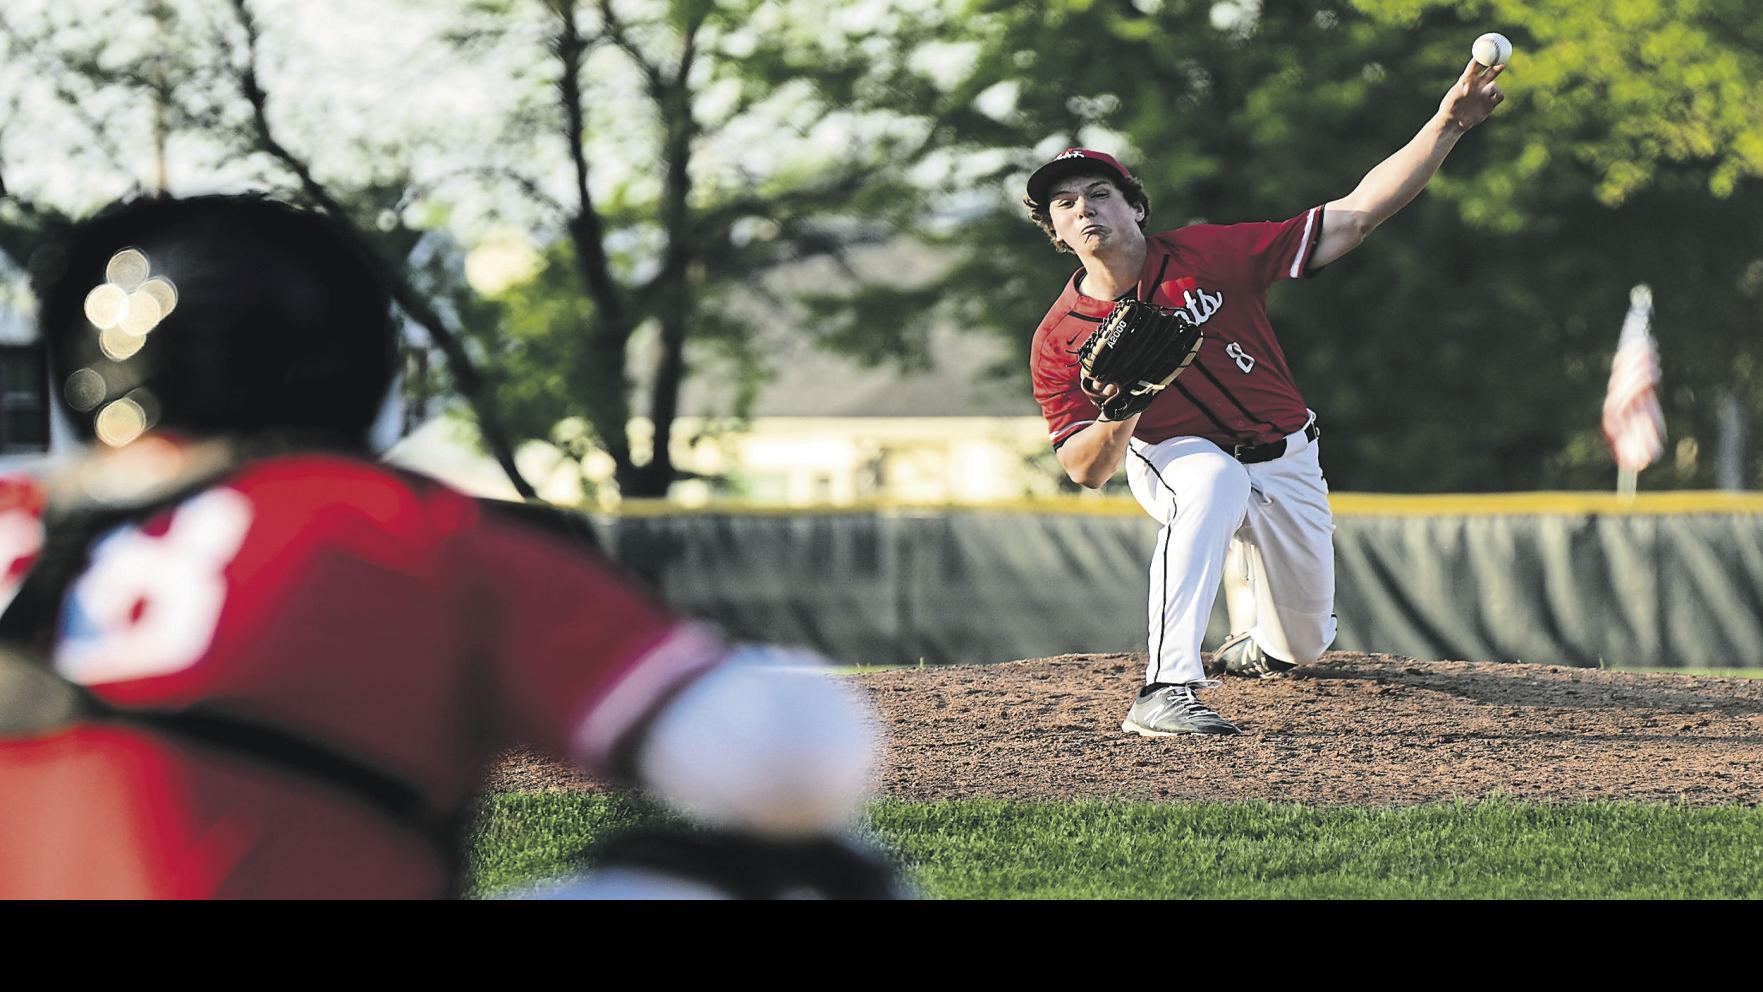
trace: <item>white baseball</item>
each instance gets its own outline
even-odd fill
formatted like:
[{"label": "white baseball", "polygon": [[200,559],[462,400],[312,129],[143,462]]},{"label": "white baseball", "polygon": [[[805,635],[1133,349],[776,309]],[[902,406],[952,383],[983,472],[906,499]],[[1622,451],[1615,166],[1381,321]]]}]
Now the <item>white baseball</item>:
[{"label": "white baseball", "polygon": [[1501,34],[1491,32],[1482,35],[1475,40],[1472,50],[1473,57],[1477,63],[1487,67],[1491,67],[1505,64],[1510,57],[1512,46],[1509,40]]}]

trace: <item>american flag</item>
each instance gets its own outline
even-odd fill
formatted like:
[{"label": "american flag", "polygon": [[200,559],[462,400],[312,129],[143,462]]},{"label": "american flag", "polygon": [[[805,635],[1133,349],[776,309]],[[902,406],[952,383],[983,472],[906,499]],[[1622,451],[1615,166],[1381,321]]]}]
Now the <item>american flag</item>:
[{"label": "american flag", "polygon": [[1614,358],[1602,415],[1602,430],[1620,470],[1637,473],[1659,458],[1663,451],[1665,424],[1657,393],[1662,378],[1657,348],[1650,331],[1652,300],[1650,289],[1642,283],[1631,290],[1631,304],[1624,322]]}]

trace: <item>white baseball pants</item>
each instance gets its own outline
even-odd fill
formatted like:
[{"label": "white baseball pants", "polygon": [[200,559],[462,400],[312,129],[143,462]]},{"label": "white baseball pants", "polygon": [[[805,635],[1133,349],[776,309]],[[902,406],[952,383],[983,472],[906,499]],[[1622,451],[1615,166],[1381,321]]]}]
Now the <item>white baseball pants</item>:
[{"label": "white baseball pants", "polygon": [[1132,439],[1127,457],[1128,484],[1142,507],[1162,524],[1150,566],[1147,682],[1187,683],[1205,678],[1199,653],[1214,602],[1228,571],[1241,592],[1227,599],[1233,634],[1247,630],[1266,655],[1300,664],[1314,662],[1335,638],[1333,524],[1315,442],[1298,433],[1289,440],[1287,454],[1273,461],[1244,465],[1208,439],[1181,436],[1152,445]]}]

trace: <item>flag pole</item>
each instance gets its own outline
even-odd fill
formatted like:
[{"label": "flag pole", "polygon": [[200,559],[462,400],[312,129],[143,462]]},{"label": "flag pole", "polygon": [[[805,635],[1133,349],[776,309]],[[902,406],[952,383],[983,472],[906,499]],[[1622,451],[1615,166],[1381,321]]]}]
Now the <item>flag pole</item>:
[{"label": "flag pole", "polygon": [[1616,492],[1621,497],[1625,499],[1634,499],[1636,492],[1636,486],[1638,473],[1627,469],[1619,469]]}]

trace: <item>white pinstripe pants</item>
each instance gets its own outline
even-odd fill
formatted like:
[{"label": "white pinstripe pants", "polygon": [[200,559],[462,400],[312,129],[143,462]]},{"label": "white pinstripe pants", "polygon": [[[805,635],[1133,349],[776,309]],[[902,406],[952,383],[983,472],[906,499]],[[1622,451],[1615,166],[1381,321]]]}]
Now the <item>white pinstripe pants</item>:
[{"label": "white pinstripe pants", "polygon": [[1333,524],[1315,441],[1272,461],[1244,465],[1206,438],[1177,437],[1152,445],[1132,439],[1127,457],[1128,483],[1141,506],[1162,524],[1150,566],[1147,682],[1185,683],[1205,678],[1200,655],[1205,630],[1229,562],[1245,592],[1229,602],[1232,632],[1248,630],[1261,649],[1272,657],[1303,664],[1316,660],[1335,637]]}]

